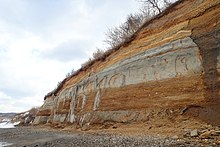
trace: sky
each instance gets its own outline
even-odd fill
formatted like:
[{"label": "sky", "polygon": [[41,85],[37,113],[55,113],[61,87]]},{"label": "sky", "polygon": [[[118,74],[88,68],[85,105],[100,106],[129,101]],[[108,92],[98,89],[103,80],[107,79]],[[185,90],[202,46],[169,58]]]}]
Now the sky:
[{"label": "sky", "polygon": [[43,99],[46,94],[56,88],[57,83],[65,78],[66,74],[73,69],[77,70],[92,54],[98,48],[105,48],[106,46],[103,41],[105,38],[105,34],[109,28],[119,25],[124,22],[128,14],[137,12],[140,6],[139,0],[0,0],[0,112],[22,112],[34,107],[43,105]]}]

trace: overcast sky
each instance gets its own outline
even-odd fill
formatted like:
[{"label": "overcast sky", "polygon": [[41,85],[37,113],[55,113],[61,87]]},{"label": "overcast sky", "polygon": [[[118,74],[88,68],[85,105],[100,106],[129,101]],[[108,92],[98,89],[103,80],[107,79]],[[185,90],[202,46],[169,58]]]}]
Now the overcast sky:
[{"label": "overcast sky", "polygon": [[111,27],[116,26],[125,21],[127,14],[134,12],[137,12],[140,5],[137,0],[0,0],[0,112],[20,112],[25,111],[34,106],[39,106],[43,104],[43,99],[46,94],[55,88],[58,82],[64,79],[66,74],[73,69],[78,69],[82,63],[86,61],[92,54],[96,47],[101,48],[105,46],[103,42],[107,29]]}]

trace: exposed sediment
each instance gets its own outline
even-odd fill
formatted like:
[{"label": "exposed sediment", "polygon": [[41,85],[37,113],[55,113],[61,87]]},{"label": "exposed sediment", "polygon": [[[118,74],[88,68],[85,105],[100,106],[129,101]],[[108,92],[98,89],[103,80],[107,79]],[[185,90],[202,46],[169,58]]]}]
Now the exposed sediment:
[{"label": "exposed sediment", "polygon": [[[48,123],[65,122],[77,124],[82,127],[86,124],[97,124],[107,122],[118,122],[123,123],[143,121],[147,121],[156,111],[164,114],[164,117],[181,113],[188,114],[202,121],[220,126],[219,78],[220,66],[220,0],[182,0],[173,5],[163,13],[148,22],[133,36],[131,41],[123,45],[117,50],[113,52],[102,61],[97,61],[85,70],[81,71],[76,75],[67,80],[65,80],[61,88],[46,96],[45,101],[39,112],[35,120],[35,124]],[[174,110],[177,113],[168,113],[167,109],[170,112]]]}]

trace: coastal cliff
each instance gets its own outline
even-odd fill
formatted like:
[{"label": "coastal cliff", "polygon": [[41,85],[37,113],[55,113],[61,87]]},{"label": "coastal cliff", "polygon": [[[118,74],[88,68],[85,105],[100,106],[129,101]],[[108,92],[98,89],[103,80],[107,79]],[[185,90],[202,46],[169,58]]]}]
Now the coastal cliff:
[{"label": "coastal cliff", "polygon": [[121,123],[143,122],[158,118],[163,119],[169,118],[173,120],[181,115],[186,117],[200,120],[215,125],[220,125],[220,110],[219,83],[220,79],[219,75],[220,71],[220,0],[181,0],[172,5],[163,12],[145,23],[128,41],[124,43],[100,60],[95,61],[89,66],[80,70],[72,76],[65,79],[59,87],[45,96],[45,101],[38,112],[34,122],[35,124],[56,123],[72,123],[82,127],[86,125],[101,124],[108,122]]}]

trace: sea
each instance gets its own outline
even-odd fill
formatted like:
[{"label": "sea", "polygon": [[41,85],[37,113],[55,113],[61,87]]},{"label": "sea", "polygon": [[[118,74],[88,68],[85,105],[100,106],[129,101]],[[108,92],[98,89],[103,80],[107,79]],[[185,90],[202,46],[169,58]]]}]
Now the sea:
[{"label": "sea", "polygon": [[[13,123],[12,124],[10,120],[3,120],[0,124],[0,129],[7,128],[15,128],[15,125],[19,124],[20,122]],[[1,139],[0,142],[0,147],[4,147],[9,146],[14,144],[6,142],[1,142]]]}]

